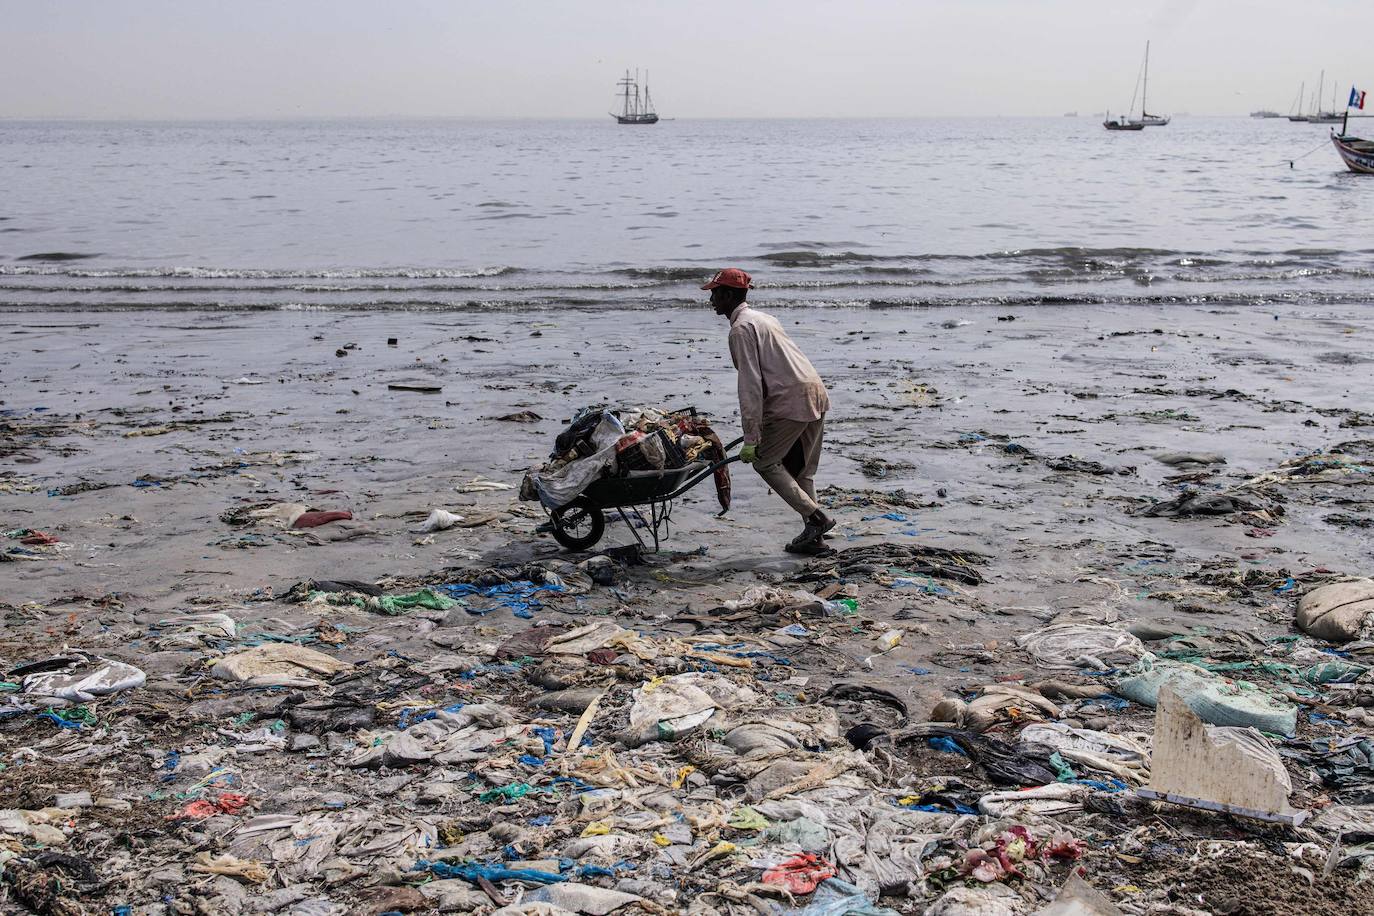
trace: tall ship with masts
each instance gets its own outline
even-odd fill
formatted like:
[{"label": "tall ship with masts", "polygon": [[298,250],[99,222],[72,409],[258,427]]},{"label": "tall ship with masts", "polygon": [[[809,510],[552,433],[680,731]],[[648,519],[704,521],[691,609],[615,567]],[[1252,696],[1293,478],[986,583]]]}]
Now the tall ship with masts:
[{"label": "tall ship with masts", "polygon": [[619,124],[648,125],[658,123],[659,117],[653,108],[648,83],[648,74],[646,70],[642,96],[639,83],[637,70],[632,78],[627,68],[625,76],[617,83],[623,103],[621,113],[610,113]]}]

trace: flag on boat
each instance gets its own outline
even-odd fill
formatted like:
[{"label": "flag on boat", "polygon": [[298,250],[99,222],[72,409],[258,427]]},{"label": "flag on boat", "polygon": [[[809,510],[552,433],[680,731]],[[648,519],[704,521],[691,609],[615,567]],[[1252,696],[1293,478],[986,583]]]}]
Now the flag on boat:
[{"label": "flag on boat", "polygon": [[1348,107],[1363,110],[1365,103],[1366,92],[1352,87],[1348,102]]}]

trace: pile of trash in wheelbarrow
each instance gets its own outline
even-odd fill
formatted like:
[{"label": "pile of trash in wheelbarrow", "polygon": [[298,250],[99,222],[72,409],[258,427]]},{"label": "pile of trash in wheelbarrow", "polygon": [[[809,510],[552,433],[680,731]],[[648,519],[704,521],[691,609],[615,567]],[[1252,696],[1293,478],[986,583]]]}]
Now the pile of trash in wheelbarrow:
[{"label": "pile of trash in wheelbarrow", "polygon": [[[671,516],[672,502],[707,477],[713,477],[722,513],[729,509],[731,488],[728,464],[738,459],[727,455],[741,440],[725,444],[704,418],[691,408],[668,412],[642,407],[619,411],[602,406],[583,408],[557,438],[548,462],[525,475],[520,492],[521,499],[540,502],[550,514],[550,530],[557,541],[569,550],[587,550],[605,534],[606,510],[614,509],[644,547],[644,542],[626,510],[651,532],[656,550]],[[646,520],[639,508],[647,506],[650,514]]]}]

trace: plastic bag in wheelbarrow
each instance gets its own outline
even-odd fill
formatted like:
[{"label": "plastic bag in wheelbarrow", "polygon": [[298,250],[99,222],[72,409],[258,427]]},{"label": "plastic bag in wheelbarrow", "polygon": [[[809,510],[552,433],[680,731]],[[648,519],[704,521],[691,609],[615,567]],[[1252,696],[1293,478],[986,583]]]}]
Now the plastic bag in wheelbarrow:
[{"label": "plastic bag in wheelbarrow", "polygon": [[532,471],[528,476],[541,503],[552,511],[568,505],[595,481],[614,471],[616,464],[616,443],[624,434],[624,428],[614,416],[603,412],[602,418],[590,436],[590,441],[596,451],[589,456],[574,460],[553,471]]}]

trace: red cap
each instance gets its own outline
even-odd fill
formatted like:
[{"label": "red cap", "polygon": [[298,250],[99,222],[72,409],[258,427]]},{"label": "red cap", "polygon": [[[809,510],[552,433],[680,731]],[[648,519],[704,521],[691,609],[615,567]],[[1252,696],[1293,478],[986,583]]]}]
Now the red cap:
[{"label": "red cap", "polygon": [[727,268],[720,271],[705,285],[700,288],[706,290],[711,290],[717,287],[725,286],[743,289],[749,289],[754,288],[749,274],[738,268]]}]

